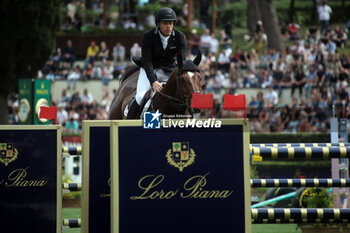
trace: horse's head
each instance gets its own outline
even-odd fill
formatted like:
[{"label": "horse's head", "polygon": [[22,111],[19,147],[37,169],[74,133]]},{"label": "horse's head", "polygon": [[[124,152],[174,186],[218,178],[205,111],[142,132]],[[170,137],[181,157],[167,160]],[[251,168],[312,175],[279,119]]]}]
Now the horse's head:
[{"label": "horse's head", "polygon": [[193,93],[201,93],[201,82],[200,84],[201,79],[198,66],[201,60],[201,52],[199,51],[197,55],[193,61],[191,60],[187,60],[183,62],[180,58],[178,61],[178,66],[179,68],[177,74],[177,90],[180,98],[185,99],[187,103],[190,103],[192,96]]}]

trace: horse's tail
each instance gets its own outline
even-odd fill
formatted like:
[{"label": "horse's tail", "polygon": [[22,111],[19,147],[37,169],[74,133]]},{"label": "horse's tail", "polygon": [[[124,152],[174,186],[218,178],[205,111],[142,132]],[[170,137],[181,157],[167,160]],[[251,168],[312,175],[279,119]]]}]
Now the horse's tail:
[{"label": "horse's tail", "polygon": [[126,70],[122,76],[121,77],[121,83],[122,83],[129,77],[134,73],[139,70],[140,67],[134,64],[133,64],[129,66],[128,66]]}]

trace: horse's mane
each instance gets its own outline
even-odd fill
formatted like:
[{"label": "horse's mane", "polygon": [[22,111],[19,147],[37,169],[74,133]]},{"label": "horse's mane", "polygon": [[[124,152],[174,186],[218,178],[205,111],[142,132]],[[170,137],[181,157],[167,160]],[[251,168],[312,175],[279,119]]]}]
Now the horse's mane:
[{"label": "horse's mane", "polygon": [[[175,91],[174,86],[176,89],[176,79],[178,71],[178,69],[177,69],[173,71],[169,78],[164,87],[164,91],[163,92],[170,94],[169,91],[171,92]],[[168,90],[171,88],[173,88],[173,90]],[[175,93],[171,93],[173,94]]]},{"label": "horse's mane", "polygon": [[139,69],[139,66],[138,66],[134,64],[131,65],[127,67],[125,72],[122,74],[121,79],[121,83],[122,83],[129,77]]}]

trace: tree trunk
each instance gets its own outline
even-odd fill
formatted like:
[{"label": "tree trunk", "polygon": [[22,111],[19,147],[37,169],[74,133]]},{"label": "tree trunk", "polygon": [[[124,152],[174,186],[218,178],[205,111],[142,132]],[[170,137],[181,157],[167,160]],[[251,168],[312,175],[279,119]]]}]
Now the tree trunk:
[{"label": "tree trunk", "polygon": [[256,29],[256,24],[258,20],[261,20],[261,16],[259,8],[259,0],[246,0],[248,1],[247,14],[247,25],[248,29],[251,34],[254,34]]},{"label": "tree trunk", "polygon": [[294,18],[295,10],[295,0],[291,0],[290,4],[289,13],[289,22],[292,22]]},{"label": "tree trunk", "polygon": [[273,2],[273,0],[259,0],[259,4],[261,12],[264,30],[267,35],[268,41],[268,48],[270,49],[274,49],[282,53],[283,51],[283,46],[282,39],[278,23],[278,19],[277,16]]},{"label": "tree trunk", "polygon": [[92,0],[86,0],[85,3],[86,10],[87,9],[92,9]]},{"label": "tree trunk", "polygon": [[3,93],[0,93],[0,110],[1,108],[0,115],[0,124],[8,124],[9,122],[8,113],[7,98],[7,94]]},{"label": "tree trunk", "polygon": [[313,5],[311,15],[311,20],[312,24],[317,24],[317,18],[319,18],[315,15],[317,15],[317,3],[316,1],[318,0],[313,0]]}]

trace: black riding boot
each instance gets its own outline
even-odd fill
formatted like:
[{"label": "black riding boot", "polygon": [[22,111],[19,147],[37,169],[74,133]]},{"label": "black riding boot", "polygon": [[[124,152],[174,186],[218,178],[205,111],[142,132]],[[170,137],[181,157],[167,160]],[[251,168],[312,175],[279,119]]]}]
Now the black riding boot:
[{"label": "black riding boot", "polygon": [[139,113],[140,107],[136,100],[134,99],[132,103],[129,108],[128,114],[127,115],[127,119],[138,119],[139,117]]}]

